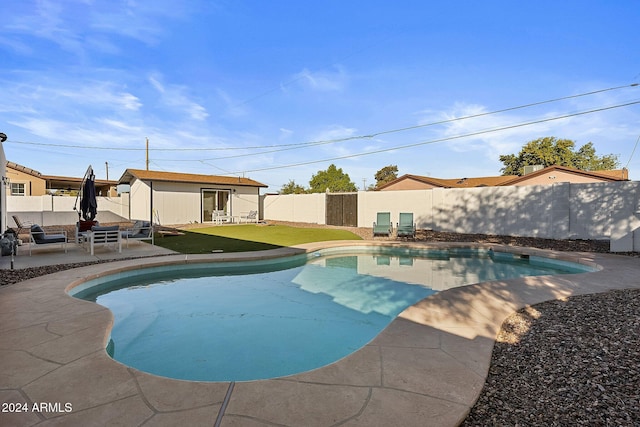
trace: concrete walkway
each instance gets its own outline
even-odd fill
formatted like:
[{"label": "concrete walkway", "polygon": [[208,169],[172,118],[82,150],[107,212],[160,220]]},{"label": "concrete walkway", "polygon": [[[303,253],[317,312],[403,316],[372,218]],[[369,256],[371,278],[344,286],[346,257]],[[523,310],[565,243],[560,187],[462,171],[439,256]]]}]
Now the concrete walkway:
[{"label": "concrete walkway", "polygon": [[[117,246],[113,245],[96,247],[93,256],[84,248],[73,243],[68,243],[66,254],[60,245],[34,245],[31,256],[29,254],[29,245],[25,244],[18,247],[18,253],[13,259],[14,269],[52,265],[89,262],[105,260],[114,260],[130,258],[157,256],[176,254],[176,252],[144,242],[136,241],[131,243],[128,247],[123,243],[122,248],[122,252],[118,252]],[[2,256],[0,259],[0,268],[5,269],[11,269],[12,256]]]},{"label": "concrete walkway", "polygon": [[[302,374],[264,381],[210,383],[181,381],[158,377],[129,368],[108,358],[105,347],[112,321],[111,313],[100,305],[71,298],[64,291],[92,277],[145,266],[236,259],[268,258],[318,249],[325,245],[317,244],[253,253],[188,256],[178,255],[105,263],[64,271],[0,288],[0,400],[3,404],[0,419],[1,426],[59,425],[186,426],[455,426],[463,420],[480,393],[488,371],[494,339],[504,319],[525,305],[568,296],[626,288],[640,288],[640,264],[636,258],[604,254],[566,253],[490,245],[409,243],[421,247],[490,247],[494,249],[563,259],[602,267],[598,272],[571,275],[530,277],[472,285],[440,292],[408,308],[368,345],[336,363]],[[387,244],[383,242],[350,242],[332,242],[327,245]]]}]

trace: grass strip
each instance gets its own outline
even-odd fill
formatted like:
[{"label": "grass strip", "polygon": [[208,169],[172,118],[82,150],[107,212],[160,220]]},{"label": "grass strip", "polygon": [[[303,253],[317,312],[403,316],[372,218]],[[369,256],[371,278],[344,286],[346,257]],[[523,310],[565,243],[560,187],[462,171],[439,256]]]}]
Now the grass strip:
[{"label": "grass strip", "polygon": [[184,231],[184,235],[176,236],[156,237],[155,244],[177,252],[188,254],[201,254],[219,251],[226,252],[237,252],[256,251],[320,241],[343,240],[362,240],[359,236],[345,230],[325,228],[300,228],[282,225],[267,225],[246,224],[242,225],[215,226]]}]

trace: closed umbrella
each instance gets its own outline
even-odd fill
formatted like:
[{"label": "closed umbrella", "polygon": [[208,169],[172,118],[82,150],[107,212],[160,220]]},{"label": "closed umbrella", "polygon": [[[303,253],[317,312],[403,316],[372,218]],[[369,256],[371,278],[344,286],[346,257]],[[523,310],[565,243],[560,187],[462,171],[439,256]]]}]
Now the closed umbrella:
[{"label": "closed umbrella", "polygon": [[91,166],[89,166],[82,183],[80,191],[81,191],[80,200],[80,208],[79,215],[86,221],[92,221],[95,219],[97,212],[97,206],[95,182],[95,176]]}]

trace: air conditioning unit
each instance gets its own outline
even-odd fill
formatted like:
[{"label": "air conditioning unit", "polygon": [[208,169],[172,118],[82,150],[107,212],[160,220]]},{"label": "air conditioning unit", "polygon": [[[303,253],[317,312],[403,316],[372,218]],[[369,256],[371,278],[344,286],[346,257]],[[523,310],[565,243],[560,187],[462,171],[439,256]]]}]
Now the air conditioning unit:
[{"label": "air conditioning unit", "polygon": [[524,175],[526,175],[535,172],[544,168],[544,166],[542,165],[526,165],[528,166],[524,166]]}]

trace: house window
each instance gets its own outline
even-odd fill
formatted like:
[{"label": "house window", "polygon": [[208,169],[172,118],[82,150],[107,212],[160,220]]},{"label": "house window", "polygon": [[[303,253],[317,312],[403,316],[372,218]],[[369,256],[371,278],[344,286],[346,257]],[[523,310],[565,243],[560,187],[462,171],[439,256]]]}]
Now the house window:
[{"label": "house window", "polygon": [[215,214],[225,216],[230,215],[230,208],[229,204],[230,194],[229,190],[202,189],[202,222],[209,222],[213,221]]},{"label": "house window", "polygon": [[12,183],[10,184],[11,188],[11,195],[14,196],[25,196],[25,184],[23,183]]}]

